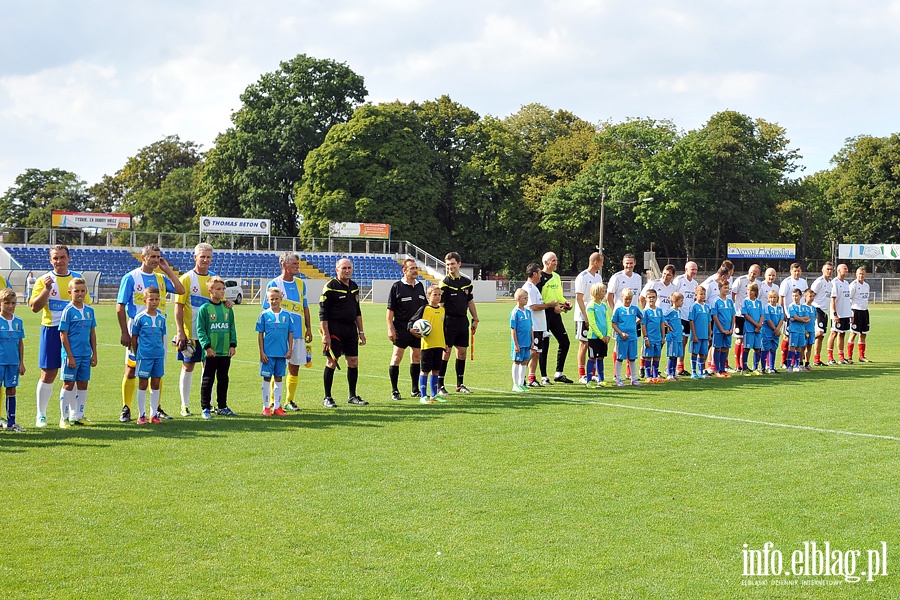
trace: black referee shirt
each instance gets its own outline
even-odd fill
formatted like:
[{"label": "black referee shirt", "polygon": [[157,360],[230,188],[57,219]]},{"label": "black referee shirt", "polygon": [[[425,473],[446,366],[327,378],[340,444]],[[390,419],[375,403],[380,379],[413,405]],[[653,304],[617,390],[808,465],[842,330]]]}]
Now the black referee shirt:
[{"label": "black referee shirt", "polygon": [[452,278],[449,274],[441,281],[442,298],[442,302],[448,318],[467,318],[468,303],[473,300],[473,285],[471,280],[462,274],[457,278]]},{"label": "black referee shirt", "polygon": [[350,280],[346,285],[341,283],[338,279],[333,278],[324,286],[320,302],[319,317],[320,321],[332,321],[355,325],[357,316],[361,316],[359,297],[359,288],[356,282]]},{"label": "black referee shirt", "polygon": [[387,308],[393,312],[395,321],[403,324],[404,328],[411,321],[413,317],[420,308],[427,304],[424,285],[421,281],[417,281],[412,285],[408,284],[403,278],[393,284],[389,294]]}]

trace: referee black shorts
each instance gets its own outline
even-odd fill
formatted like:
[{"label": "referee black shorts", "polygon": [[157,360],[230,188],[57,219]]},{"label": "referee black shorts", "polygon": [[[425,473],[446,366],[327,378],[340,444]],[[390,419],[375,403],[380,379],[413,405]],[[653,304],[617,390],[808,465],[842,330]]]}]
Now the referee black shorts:
[{"label": "referee black shorts", "polygon": [[404,349],[410,347],[417,349],[421,347],[421,339],[415,336],[407,330],[406,323],[401,323],[394,320],[393,325],[396,332],[396,338],[393,343],[393,346]]},{"label": "referee black shorts", "polygon": [[444,322],[444,328],[445,342],[448,347],[460,347],[467,348],[469,345],[469,322],[467,317],[447,317]]},{"label": "referee black shorts", "polygon": [[328,322],[331,339],[331,351],[334,358],[336,359],[343,355],[347,357],[358,357],[358,331],[355,323],[349,324],[333,321]]}]

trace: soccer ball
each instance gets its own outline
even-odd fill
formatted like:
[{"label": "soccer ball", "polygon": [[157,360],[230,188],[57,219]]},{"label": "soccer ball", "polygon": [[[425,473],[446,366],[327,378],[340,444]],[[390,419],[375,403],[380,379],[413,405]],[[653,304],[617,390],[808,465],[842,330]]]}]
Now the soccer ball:
[{"label": "soccer ball", "polygon": [[429,321],[423,319],[419,319],[412,324],[412,330],[418,333],[423,337],[428,335],[432,330],[432,326]]}]

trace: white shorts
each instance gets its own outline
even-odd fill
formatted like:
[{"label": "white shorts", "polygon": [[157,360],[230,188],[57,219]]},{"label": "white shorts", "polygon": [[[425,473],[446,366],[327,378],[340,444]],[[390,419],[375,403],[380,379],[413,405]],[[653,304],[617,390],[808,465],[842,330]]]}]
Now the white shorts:
[{"label": "white shorts", "polygon": [[297,339],[296,337],[293,341],[293,345],[290,358],[288,362],[292,365],[306,365],[306,346],[304,338]]}]

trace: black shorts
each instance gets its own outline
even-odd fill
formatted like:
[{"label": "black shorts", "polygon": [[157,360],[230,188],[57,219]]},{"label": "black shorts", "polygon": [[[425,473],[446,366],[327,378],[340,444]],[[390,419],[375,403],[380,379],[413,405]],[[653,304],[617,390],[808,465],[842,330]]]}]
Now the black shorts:
[{"label": "black shorts", "polygon": [[546,332],[542,331],[533,331],[533,345],[532,343],[533,352],[540,353],[542,345]]},{"label": "black shorts", "polygon": [[736,337],[740,337],[744,334],[745,324],[745,320],[743,316],[735,315],[735,322],[733,335]]},{"label": "black shorts", "polygon": [[599,338],[597,338],[588,340],[588,357],[592,360],[604,359],[607,355],[608,349],[608,344]]},{"label": "black shorts", "polygon": [[850,317],[844,317],[842,318],[836,317],[833,319],[832,330],[833,332],[844,333],[850,331]]},{"label": "black shorts", "polygon": [[420,369],[422,373],[429,373],[440,370],[443,357],[444,349],[442,348],[429,348],[421,351],[420,356]]},{"label": "black shorts", "polygon": [[588,323],[585,321],[575,321],[575,336],[578,341],[583,342],[588,342],[589,340],[590,329]]},{"label": "black shorts", "polygon": [[347,324],[335,321],[329,321],[329,331],[331,338],[331,351],[334,358],[336,359],[343,355],[347,357],[358,357],[358,331],[355,322],[351,324]]},{"label": "black shorts", "polygon": [[687,338],[691,336],[691,321],[683,319],[681,321],[682,325],[682,329],[683,337]]},{"label": "black shorts", "polygon": [[404,349],[410,347],[417,349],[421,347],[421,338],[416,337],[406,329],[406,324],[394,321],[393,325],[396,332],[396,338],[393,343],[393,346]]},{"label": "black shorts", "polygon": [[459,318],[445,318],[444,327],[445,342],[448,347],[460,347],[467,348],[469,345],[469,322],[467,318],[463,317]]},{"label": "black shorts", "polygon": [[828,320],[826,312],[822,309],[816,307],[816,312],[815,325],[816,331],[824,333],[827,329],[827,324]]},{"label": "black shorts", "polygon": [[851,332],[859,334],[868,334],[870,325],[869,314],[869,310],[853,310],[853,320],[851,326]]}]

